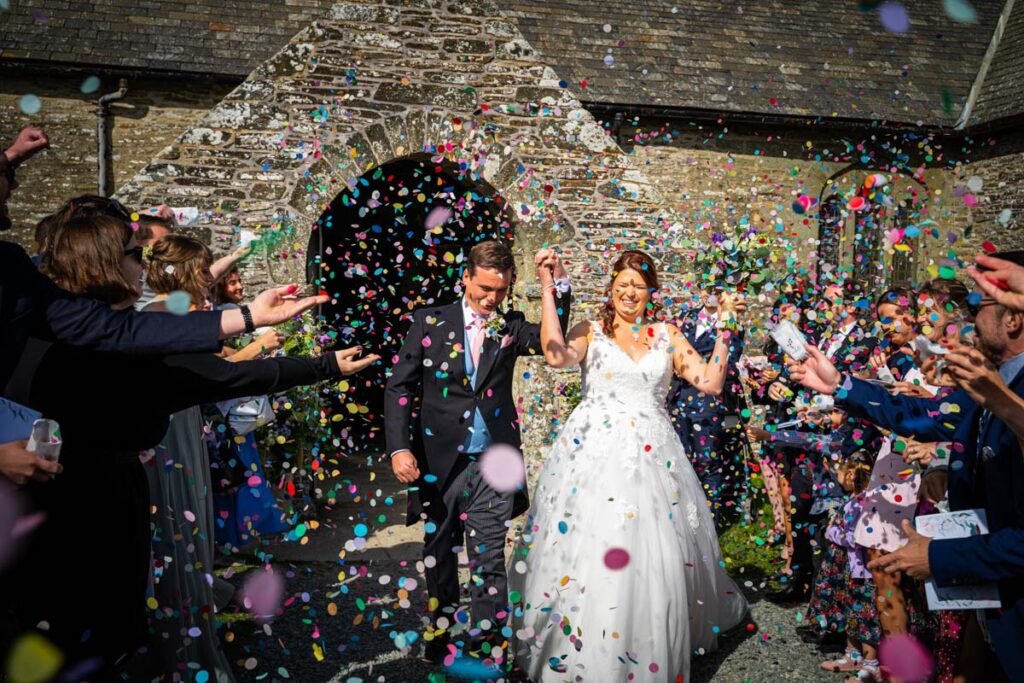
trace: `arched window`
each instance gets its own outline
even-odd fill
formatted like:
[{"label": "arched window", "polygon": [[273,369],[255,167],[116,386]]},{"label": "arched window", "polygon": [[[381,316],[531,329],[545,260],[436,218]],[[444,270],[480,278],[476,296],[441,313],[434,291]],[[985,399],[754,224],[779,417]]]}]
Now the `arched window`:
[{"label": "arched window", "polygon": [[855,164],[838,171],[827,180],[820,194],[818,218],[819,232],[818,252],[819,270],[829,267],[847,272],[879,289],[913,283],[916,273],[916,260],[922,223],[928,223],[927,203],[930,198],[930,190],[918,176],[903,172],[880,173]]}]

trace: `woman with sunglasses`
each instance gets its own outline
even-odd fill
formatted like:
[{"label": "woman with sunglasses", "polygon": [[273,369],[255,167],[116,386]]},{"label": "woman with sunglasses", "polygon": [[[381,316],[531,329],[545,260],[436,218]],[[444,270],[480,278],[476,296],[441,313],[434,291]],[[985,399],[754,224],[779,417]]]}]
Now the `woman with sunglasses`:
[{"label": "woman with sunglasses", "polygon": [[[36,511],[45,513],[45,519],[32,533],[10,580],[18,588],[15,609],[25,628],[46,622],[50,628],[41,635],[58,645],[71,667],[92,659],[99,670],[79,675],[96,680],[114,680],[118,663],[146,640],[145,594],[150,561],[149,492],[139,453],[155,446],[167,432],[170,414],[198,404],[278,391],[358,371],[377,360],[373,355],[357,360],[359,349],[347,349],[313,358],[274,358],[235,364],[210,354],[185,354],[149,359],[97,353],[31,339],[9,385],[10,398],[60,423],[64,440],[61,461],[65,473],[46,485],[25,487]],[[77,294],[99,297],[110,306],[129,306],[137,294],[139,268],[130,225],[110,216],[73,219],[56,230],[47,269],[54,281]],[[89,583],[78,584],[73,578],[88,565]]]}]

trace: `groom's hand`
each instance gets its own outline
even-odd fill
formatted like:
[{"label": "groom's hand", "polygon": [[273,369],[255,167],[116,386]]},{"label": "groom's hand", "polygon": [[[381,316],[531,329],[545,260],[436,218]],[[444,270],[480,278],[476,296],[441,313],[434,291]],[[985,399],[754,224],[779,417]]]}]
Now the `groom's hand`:
[{"label": "groom's hand", "polygon": [[420,474],[415,456],[408,450],[402,450],[397,452],[391,457],[391,462],[394,474],[399,481],[406,484],[412,483],[419,479]]}]

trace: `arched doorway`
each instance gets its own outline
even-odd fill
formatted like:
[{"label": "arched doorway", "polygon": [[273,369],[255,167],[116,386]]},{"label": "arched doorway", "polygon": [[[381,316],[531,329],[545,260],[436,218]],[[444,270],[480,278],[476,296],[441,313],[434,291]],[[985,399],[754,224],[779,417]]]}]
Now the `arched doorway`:
[{"label": "arched doorway", "polygon": [[465,256],[475,243],[492,238],[512,244],[512,222],[503,198],[492,187],[464,166],[423,153],[395,159],[361,175],[352,188],[340,193],[318,219],[312,231],[307,252],[307,281],[332,296],[332,302],[323,306],[321,313],[338,334],[337,347],[359,344],[381,355],[383,363],[350,378],[339,409],[345,417],[338,432],[345,453],[370,452],[383,449],[383,390],[392,358],[398,352],[413,310],[424,305],[451,303],[461,295],[460,277]]}]

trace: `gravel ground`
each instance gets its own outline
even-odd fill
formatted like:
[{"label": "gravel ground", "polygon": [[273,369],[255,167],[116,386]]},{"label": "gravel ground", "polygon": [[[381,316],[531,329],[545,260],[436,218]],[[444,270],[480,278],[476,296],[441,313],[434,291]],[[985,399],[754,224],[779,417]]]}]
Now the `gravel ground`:
[{"label": "gravel ground", "polygon": [[[422,625],[418,615],[426,603],[423,577],[416,569],[423,529],[404,526],[400,510],[404,509],[401,484],[387,481],[389,472],[373,474],[363,467],[347,472],[352,491],[373,491],[377,500],[393,494],[396,503],[390,508],[367,506],[366,502],[343,501],[320,517],[320,527],[308,534],[306,543],[280,543],[268,547],[274,568],[285,576],[284,611],[271,623],[260,626],[244,615],[229,627],[225,646],[239,681],[298,681],[302,683],[439,682],[460,680],[419,660],[419,643],[403,651],[396,646],[394,637],[407,632],[420,632]],[[761,599],[762,584],[737,576],[753,605],[751,630],[742,625],[721,637],[719,651],[693,659],[690,681],[731,683],[793,681],[844,681],[840,675],[823,673],[817,665],[825,657],[817,645],[805,643],[797,633],[799,607],[779,607]],[[344,564],[338,560],[356,522],[370,522],[369,515],[374,516],[366,549],[346,553]],[[414,578],[419,586],[410,592],[408,608],[399,606],[396,586],[398,577]],[[238,584],[244,580],[244,572],[231,579]]]},{"label": "gravel ground", "polygon": [[[286,593],[292,600],[281,617],[263,629],[248,621],[234,626],[235,640],[226,647],[240,681],[300,681],[308,683],[388,681],[392,683],[455,680],[417,658],[418,646],[409,654],[397,649],[390,635],[420,629],[420,622],[414,609],[386,609],[394,604],[395,596],[378,590],[380,576],[416,575],[393,559],[364,564],[366,575],[339,585],[337,563],[304,563],[275,566],[288,572]],[[798,608],[775,606],[752,593],[754,631],[741,626],[723,636],[719,651],[693,659],[691,679],[695,683],[711,681],[726,683],[793,681],[842,681],[841,676],[826,674],[817,669],[824,652],[817,646],[803,642],[796,629]],[[366,603],[364,619],[356,625],[357,599]],[[333,617],[327,611],[331,601],[339,608]],[[322,649],[323,661],[318,661],[313,644]],[[348,594],[337,593],[344,588]]]}]

